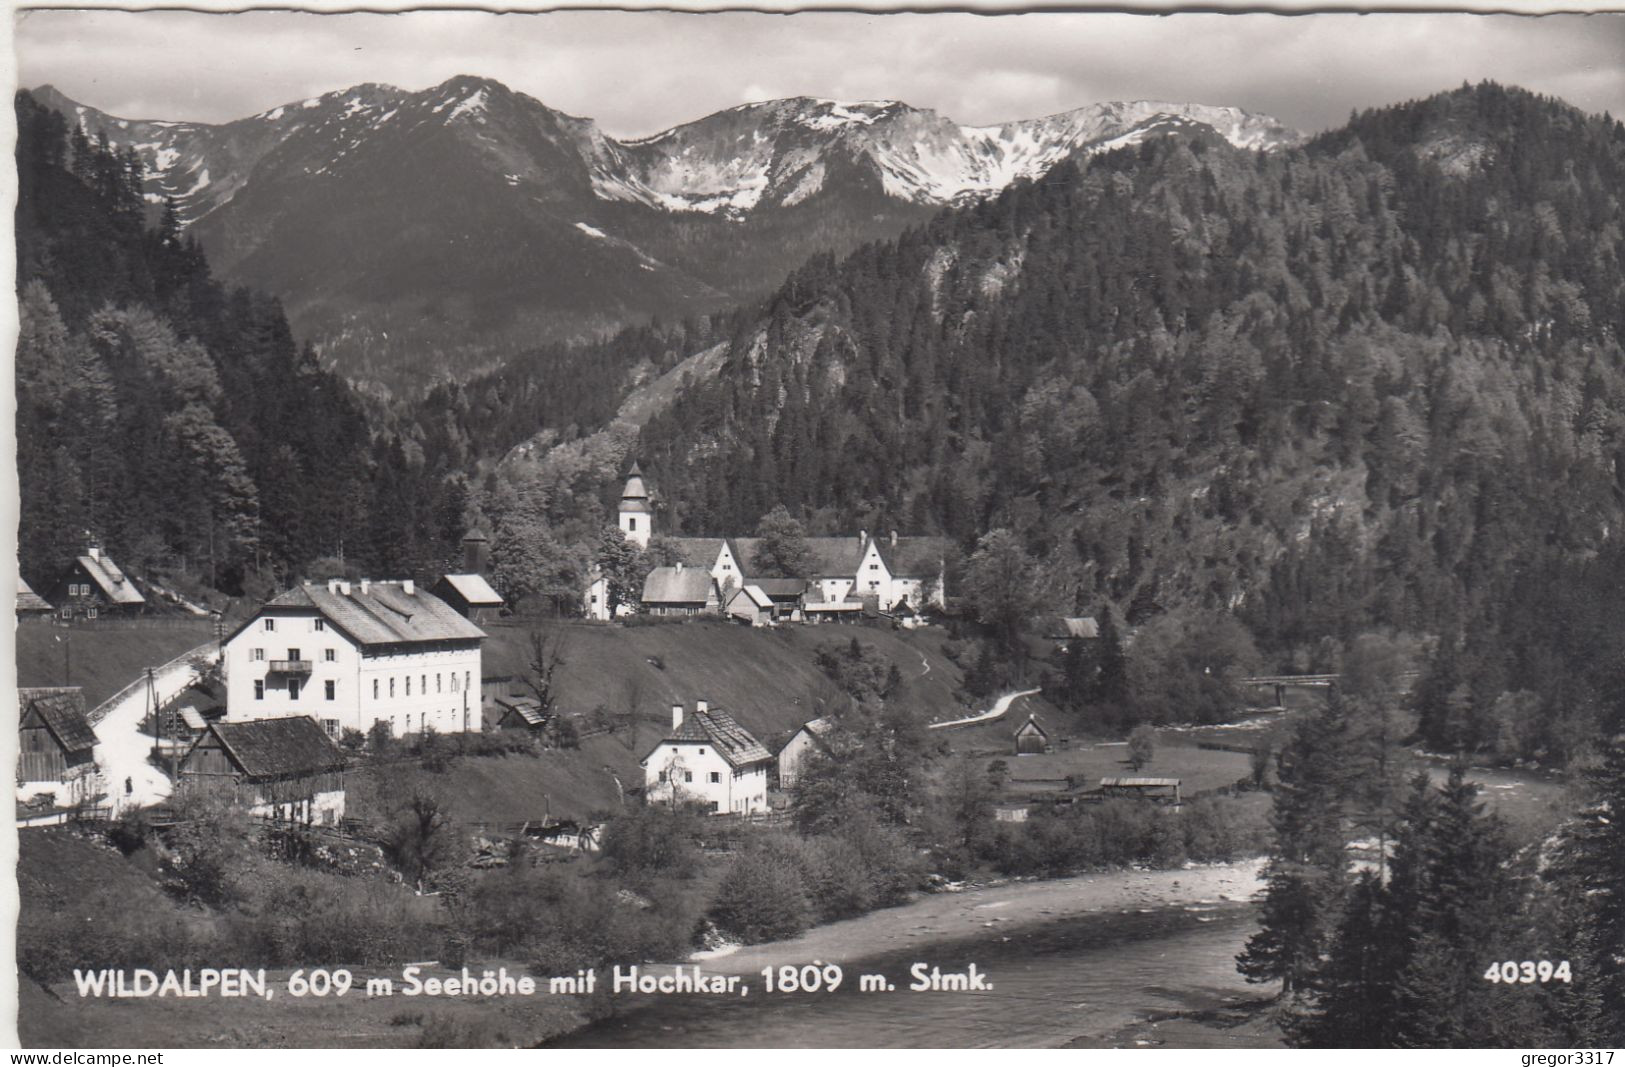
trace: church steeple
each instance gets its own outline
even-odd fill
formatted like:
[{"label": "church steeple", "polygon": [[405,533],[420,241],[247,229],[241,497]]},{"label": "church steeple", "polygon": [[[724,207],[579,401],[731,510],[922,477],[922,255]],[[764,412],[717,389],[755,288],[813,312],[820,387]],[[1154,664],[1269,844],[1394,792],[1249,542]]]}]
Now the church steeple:
[{"label": "church steeple", "polygon": [[646,548],[652,531],[652,513],[649,506],[649,496],[644,484],[638,463],[634,461],[624,488],[619,508],[619,525],[626,539],[641,548]]}]

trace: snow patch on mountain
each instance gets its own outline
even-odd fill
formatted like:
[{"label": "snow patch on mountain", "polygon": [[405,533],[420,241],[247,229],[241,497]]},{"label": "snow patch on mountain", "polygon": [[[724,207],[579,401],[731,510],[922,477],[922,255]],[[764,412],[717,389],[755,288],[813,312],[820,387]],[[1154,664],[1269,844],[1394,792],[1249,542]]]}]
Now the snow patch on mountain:
[{"label": "snow patch on mountain", "polygon": [[469,115],[477,121],[485,121],[481,116],[486,106],[486,95],[485,90],[481,88],[458,104],[447,117],[447,121],[453,120],[463,115]]}]

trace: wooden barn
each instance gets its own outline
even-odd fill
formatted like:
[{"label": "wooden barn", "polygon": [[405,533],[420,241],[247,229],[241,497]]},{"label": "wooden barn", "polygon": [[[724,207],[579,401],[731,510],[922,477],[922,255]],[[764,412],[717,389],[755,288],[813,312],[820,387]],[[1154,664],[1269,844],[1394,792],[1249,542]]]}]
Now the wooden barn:
[{"label": "wooden barn", "polygon": [[82,689],[77,687],[19,688],[19,750],[17,770],[18,798],[21,803],[50,793],[49,807],[65,808],[96,800],[101,784],[95,757],[96,736],[87,719]]},{"label": "wooden barn", "polygon": [[1014,734],[1015,755],[1028,755],[1043,754],[1054,750],[1048,734],[1038,722],[1035,716],[1029,715],[1028,719]]},{"label": "wooden barn", "polygon": [[542,729],[548,721],[539,704],[534,698],[509,696],[496,698],[495,704],[499,712],[494,726],[500,730],[512,729],[534,731]]},{"label": "wooden barn", "polygon": [[344,815],[344,755],[313,717],[291,716],[237,723],[212,722],[179,764],[181,786],[231,796],[246,806],[252,815],[302,825],[336,825]]},{"label": "wooden barn", "polygon": [[1181,800],[1181,778],[1129,777],[1113,777],[1100,779],[1100,792],[1107,796],[1128,796],[1180,804]]}]

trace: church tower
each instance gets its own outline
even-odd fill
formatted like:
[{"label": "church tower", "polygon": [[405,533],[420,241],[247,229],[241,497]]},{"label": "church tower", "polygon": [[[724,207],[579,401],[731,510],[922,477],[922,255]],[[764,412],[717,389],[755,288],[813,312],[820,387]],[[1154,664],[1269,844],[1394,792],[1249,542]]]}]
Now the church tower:
[{"label": "church tower", "polygon": [[619,525],[627,541],[636,544],[640,549],[646,548],[652,532],[652,514],[647,493],[638,464],[634,462],[624,489],[619,508]]}]

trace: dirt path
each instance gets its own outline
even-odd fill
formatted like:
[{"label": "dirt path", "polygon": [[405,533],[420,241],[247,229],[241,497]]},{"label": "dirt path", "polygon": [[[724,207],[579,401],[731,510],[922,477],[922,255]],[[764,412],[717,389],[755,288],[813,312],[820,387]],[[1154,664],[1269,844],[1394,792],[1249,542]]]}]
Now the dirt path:
[{"label": "dirt path", "polygon": [[977,724],[998,719],[1004,716],[1014,701],[1022,697],[1038,694],[1042,689],[1036,688],[1007,694],[998,699],[992,708],[975,716],[939,723],[929,724],[927,729],[940,729]]},{"label": "dirt path", "polygon": [[[141,807],[159,802],[171,794],[172,784],[168,776],[149,761],[148,756],[154,742],[152,737],[140,732],[139,725],[149,709],[146,686],[138,686],[123,695],[94,727],[99,742],[96,754],[107,784],[107,790],[115,815],[127,807]],[[154,685],[160,705],[179,694],[194,678],[189,654],[155,672]],[[209,656],[210,660],[218,653],[211,642],[194,652]],[[132,791],[127,794],[125,788],[128,779]]]}]

